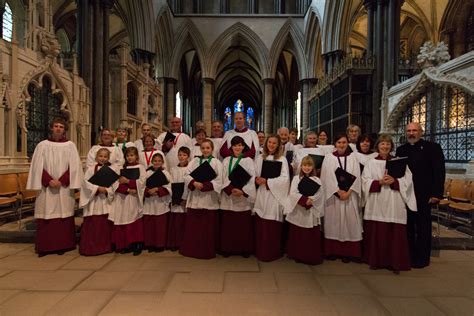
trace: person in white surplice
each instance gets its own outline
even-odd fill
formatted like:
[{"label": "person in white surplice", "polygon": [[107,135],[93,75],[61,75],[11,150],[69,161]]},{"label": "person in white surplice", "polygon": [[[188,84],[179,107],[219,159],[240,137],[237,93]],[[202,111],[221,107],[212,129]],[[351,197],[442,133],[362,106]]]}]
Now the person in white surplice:
[{"label": "person in white surplice", "polygon": [[27,189],[39,191],[35,204],[35,210],[34,214],[36,225],[36,251],[39,257],[52,253],[62,254],[66,251],[76,248],[74,216],[74,189],[80,189],[83,177],[80,158],[75,144],[67,139],[65,134],[68,128],[67,122],[62,118],[54,118],[50,125],[51,137],[39,143],[34,151],[30,168],[27,185]]}]

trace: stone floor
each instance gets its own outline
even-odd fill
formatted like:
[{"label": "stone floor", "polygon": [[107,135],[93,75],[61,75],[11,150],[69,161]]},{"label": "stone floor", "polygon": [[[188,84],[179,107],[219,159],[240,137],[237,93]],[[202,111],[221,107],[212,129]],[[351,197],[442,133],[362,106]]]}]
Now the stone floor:
[{"label": "stone floor", "polygon": [[200,260],[186,258],[172,252],[153,254],[144,253],[140,256],[110,254],[96,257],[80,257],[76,251],[61,256],[53,255],[37,259],[31,244],[0,244],[0,315],[205,315],[470,315],[474,315],[474,251],[456,251],[442,250],[438,257],[433,257],[431,266],[421,270],[414,270],[396,275],[384,270],[371,271],[366,265],[328,261],[316,267],[298,264],[285,258],[272,263],[262,263],[252,258],[235,257]]}]

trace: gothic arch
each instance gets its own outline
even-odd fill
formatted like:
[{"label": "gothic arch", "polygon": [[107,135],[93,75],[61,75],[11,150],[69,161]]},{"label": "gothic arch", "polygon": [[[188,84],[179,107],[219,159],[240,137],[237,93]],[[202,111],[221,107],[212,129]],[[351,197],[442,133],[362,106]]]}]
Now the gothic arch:
[{"label": "gothic arch", "polygon": [[344,48],[344,34],[347,33],[348,13],[351,6],[351,2],[344,0],[339,1],[328,1],[326,5],[323,29],[323,33],[328,35],[324,37],[323,46],[323,54],[326,53]]},{"label": "gothic arch", "polygon": [[318,77],[318,66],[322,66],[320,62],[321,60],[321,43],[323,40],[324,34],[321,33],[321,18],[319,13],[315,7],[310,6],[305,25],[305,42],[304,53],[307,59],[308,75],[313,78]]},{"label": "gothic arch", "polygon": [[268,49],[257,34],[247,26],[239,22],[237,22],[223,32],[211,46],[203,68],[203,77],[206,77],[215,79],[218,66],[226,52],[226,51],[231,45],[233,39],[238,36],[246,43],[249,45],[250,49],[254,52],[256,60],[257,60],[262,74],[262,78],[270,78],[269,73],[269,64]]},{"label": "gothic arch", "polygon": [[[275,76],[277,66],[280,55],[283,49],[288,49],[295,57],[298,65],[299,71],[300,80],[305,79],[309,77],[307,64],[306,59],[304,53],[304,44],[303,35],[299,29],[295,26],[291,18],[289,18],[282,27],[276,37],[272,45],[269,56],[270,58],[270,78],[274,78]],[[292,43],[291,47],[288,47],[288,42]]]},{"label": "gothic arch", "polygon": [[171,62],[170,77],[177,79],[179,76],[179,72],[180,62],[183,55],[192,48],[196,50],[197,56],[202,68],[203,62],[203,56],[205,55],[206,47],[203,39],[199,31],[191,20],[186,19],[179,27],[176,33],[176,44],[173,50],[173,54],[171,57]]},{"label": "gothic arch", "polygon": [[170,65],[170,60],[173,54],[172,50],[171,50],[174,46],[173,29],[171,19],[172,14],[170,10],[169,6],[164,6],[159,13],[155,24],[156,40],[156,68],[156,73],[158,77],[169,77],[171,72]]}]

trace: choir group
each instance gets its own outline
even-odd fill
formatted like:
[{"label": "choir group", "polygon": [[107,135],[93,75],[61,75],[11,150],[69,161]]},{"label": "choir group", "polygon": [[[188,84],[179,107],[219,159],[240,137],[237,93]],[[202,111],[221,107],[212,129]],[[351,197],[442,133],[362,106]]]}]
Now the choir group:
[{"label": "choir group", "polygon": [[235,114],[235,128],[222,135],[222,124],[215,122],[211,139],[202,128],[198,130],[193,139],[181,132],[181,119],[170,119],[169,130],[154,138],[148,125],[144,124],[142,130],[143,137],[135,142],[128,142],[126,129],[102,130],[99,144],[92,147],[87,157],[84,176],[75,144],[65,139],[66,122],[56,118],[51,125],[52,137],[38,144],[32,159],[28,187],[40,191],[34,211],[37,225],[36,248],[39,256],[75,249],[73,189],[80,189],[80,206],[83,210],[83,221],[80,233],[79,250],[82,255],[99,255],[113,251],[138,255],[145,249],[151,252],[169,249],[190,257],[208,259],[220,254],[224,256],[239,255],[247,257],[253,254],[260,261],[274,261],[284,254],[298,262],[309,264],[319,264],[326,260],[365,262],[373,269],[386,268],[397,273],[411,268],[407,227],[407,214],[418,210],[411,173],[407,160],[393,157],[394,145],[390,136],[381,134],[376,142],[366,135],[361,136],[357,126],[350,126],[347,132],[336,135],[333,145],[327,144],[327,133],[308,132],[303,145],[296,144],[296,132],[281,127],[276,134],[263,138],[245,127],[245,117],[239,113]]}]

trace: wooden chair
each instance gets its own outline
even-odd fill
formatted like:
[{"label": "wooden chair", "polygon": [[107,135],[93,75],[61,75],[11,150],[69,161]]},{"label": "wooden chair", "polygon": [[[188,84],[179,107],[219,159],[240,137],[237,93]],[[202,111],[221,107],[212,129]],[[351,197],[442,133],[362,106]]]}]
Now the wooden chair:
[{"label": "wooden chair", "polygon": [[453,211],[461,213],[467,214],[470,216],[469,223],[470,221],[471,236],[473,232],[474,234],[474,181],[472,181],[467,185],[468,191],[468,196],[469,198],[467,202],[453,202],[449,204],[449,206]]},{"label": "wooden chair", "polygon": [[20,199],[18,183],[18,178],[17,174],[4,174],[0,176],[0,206],[3,207],[7,206],[12,207],[14,212],[17,213],[18,207],[18,202]]},{"label": "wooden chair", "polygon": [[26,188],[28,177],[28,173],[19,173],[18,175],[20,192],[21,196],[21,200],[18,214],[19,216],[19,230],[21,229],[21,225],[22,215],[23,211],[26,209],[34,208],[34,203],[37,196],[37,192],[33,190],[27,190]]}]

